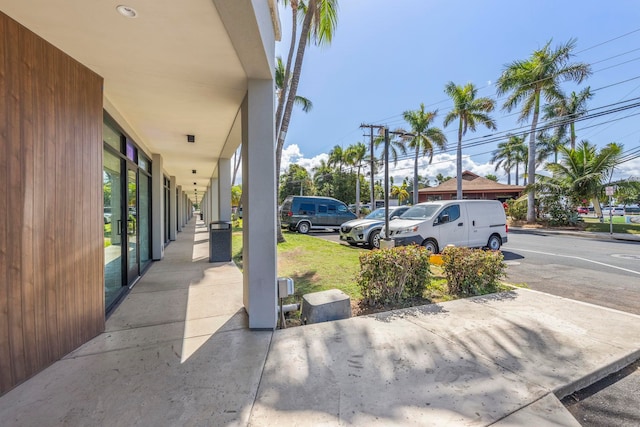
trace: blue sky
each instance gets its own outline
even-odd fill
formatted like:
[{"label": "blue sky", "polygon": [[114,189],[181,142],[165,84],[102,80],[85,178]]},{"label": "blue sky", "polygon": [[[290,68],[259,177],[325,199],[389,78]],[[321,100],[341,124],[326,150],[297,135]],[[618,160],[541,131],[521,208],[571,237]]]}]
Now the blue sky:
[{"label": "blue sky", "polygon": [[[516,122],[516,116],[501,109],[504,99],[496,96],[494,84],[506,64],[518,59],[524,59],[551,39],[553,45],[577,38],[576,60],[592,64],[593,75],[579,87],[568,83],[563,86],[566,92],[590,86],[596,93],[587,106],[595,109],[640,96],[640,3],[636,0],[619,0],[608,2],[589,0],[538,0],[531,2],[512,0],[471,1],[467,0],[341,0],[339,4],[339,21],[332,45],[325,47],[307,47],[298,94],[313,100],[314,109],[306,114],[298,109],[294,112],[286,140],[282,166],[295,162],[311,169],[335,145],[347,146],[360,141],[366,142],[360,123],[387,124],[390,128],[407,127],[402,118],[402,111],[417,109],[422,102],[429,111],[439,109],[435,125],[442,128],[442,121],[452,105],[442,89],[449,80],[457,84],[472,82],[480,89],[478,95],[497,99],[497,108],[492,116],[497,122],[498,132],[525,126]],[[587,139],[600,147],[612,141],[623,144],[626,152],[640,147],[640,115],[623,118],[640,112],[640,107],[576,124],[578,139]],[[456,126],[443,128],[448,138],[450,151],[436,154],[430,166],[424,158],[420,166],[420,174],[433,178],[437,174],[455,176]],[[497,141],[463,150],[464,167],[481,175],[495,173],[503,183],[507,181],[503,171],[495,172],[489,161]],[[281,6],[280,15],[284,39],[276,45],[276,53],[285,60],[289,44],[291,12]],[[413,159],[399,162],[390,173],[398,180],[413,174]],[[640,158],[620,166],[616,177],[640,176]],[[469,132],[462,142],[493,133],[480,127],[476,133]]]}]

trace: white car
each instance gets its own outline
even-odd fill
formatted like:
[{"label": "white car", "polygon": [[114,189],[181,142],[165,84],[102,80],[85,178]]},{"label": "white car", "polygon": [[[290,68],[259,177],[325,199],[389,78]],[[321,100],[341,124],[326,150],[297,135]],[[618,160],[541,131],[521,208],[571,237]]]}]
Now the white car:
[{"label": "white car", "polygon": [[602,209],[602,215],[605,216],[625,216],[625,211],[624,207],[619,206],[617,207],[606,207]]},{"label": "white car", "polygon": [[[356,219],[343,223],[340,228],[340,239],[348,243],[353,246],[360,245],[367,245],[374,249],[380,249],[380,239],[379,235],[381,230],[385,223],[385,208],[378,208],[362,219]],[[389,206],[389,216],[390,220],[400,216],[410,208],[407,206]]]}]

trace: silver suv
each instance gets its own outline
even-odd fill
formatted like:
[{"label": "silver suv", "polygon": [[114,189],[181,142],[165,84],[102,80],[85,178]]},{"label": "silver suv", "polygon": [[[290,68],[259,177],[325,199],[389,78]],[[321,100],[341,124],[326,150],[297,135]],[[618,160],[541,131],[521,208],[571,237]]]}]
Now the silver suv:
[{"label": "silver suv", "polygon": [[[378,208],[362,219],[356,219],[343,223],[340,228],[340,239],[354,246],[359,245],[367,245],[372,248],[378,249],[380,246],[380,233],[385,221],[385,208]],[[408,210],[410,206],[393,206],[389,208],[389,214],[390,220],[398,217]]]}]

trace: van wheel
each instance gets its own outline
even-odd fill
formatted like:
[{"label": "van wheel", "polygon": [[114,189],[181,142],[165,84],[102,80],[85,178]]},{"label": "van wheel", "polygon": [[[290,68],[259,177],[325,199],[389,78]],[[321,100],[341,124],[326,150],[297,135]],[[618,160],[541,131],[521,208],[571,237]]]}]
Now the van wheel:
[{"label": "van wheel", "polygon": [[380,231],[376,230],[371,233],[369,237],[369,246],[373,249],[379,249],[380,247]]},{"label": "van wheel", "polygon": [[490,250],[496,251],[500,249],[502,242],[500,236],[494,234],[489,238],[487,246]]},{"label": "van wheel", "polygon": [[300,222],[297,227],[297,231],[302,234],[306,234],[309,232],[310,228],[310,224],[307,222]]},{"label": "van wheel", "polygon": [[433,239],[426,239],[422,244],[423,247],[429,252],[435,254],[439,253],[438,245],[436,241]]}]

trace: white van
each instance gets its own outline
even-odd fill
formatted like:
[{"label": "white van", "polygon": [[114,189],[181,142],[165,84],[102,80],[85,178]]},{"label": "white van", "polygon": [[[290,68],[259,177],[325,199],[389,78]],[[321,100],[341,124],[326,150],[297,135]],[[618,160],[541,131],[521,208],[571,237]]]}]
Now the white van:
[{"label": "white van", "polygon": [[[450,200],[421,203],[415,205],[389,224],[390,237],[394,240],[396,246],[415,244],[421,245],[434,253],[438,253],[448,245],[472,247],[487,247],[493,250],[499,250],[501,246],[507,242],[507,231],[506,216],[502,203],[492,200]],[[385,228],[383,227],[380,237],[385,237]]]}]

